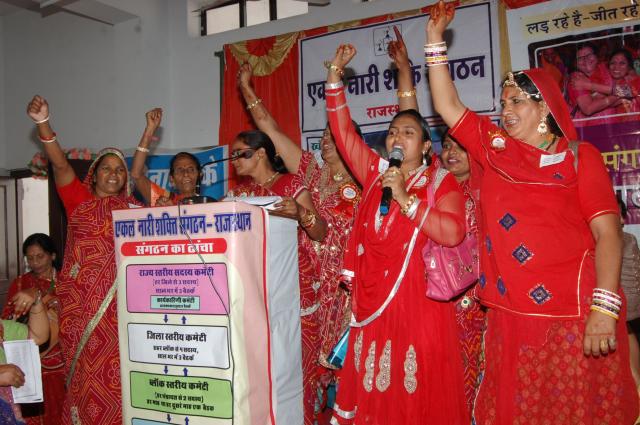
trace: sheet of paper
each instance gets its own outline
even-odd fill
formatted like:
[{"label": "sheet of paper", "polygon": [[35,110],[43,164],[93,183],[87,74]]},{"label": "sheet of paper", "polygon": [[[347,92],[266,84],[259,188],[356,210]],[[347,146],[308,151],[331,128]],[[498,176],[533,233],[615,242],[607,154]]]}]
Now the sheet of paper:
[{"label": "sheet of paper", "polygon": [[4,341],[3,345],[8,364],[14,364],[22,370],[25,376],[25,384],[19,388],[12,387],[12,392],[15,403],[31,403],[43,401],[43,396],[41,367],[39,349],[33,340],[20,340],[16,341]]},{"label": "sheet of paper", "polygon": [[227,201],[238,201],[243,202],[262,207],[268,210],[275,210],[274,204],[281,201],[283,199],[278,196],[264,196],[262,197],[227,197],[222,200]]}]

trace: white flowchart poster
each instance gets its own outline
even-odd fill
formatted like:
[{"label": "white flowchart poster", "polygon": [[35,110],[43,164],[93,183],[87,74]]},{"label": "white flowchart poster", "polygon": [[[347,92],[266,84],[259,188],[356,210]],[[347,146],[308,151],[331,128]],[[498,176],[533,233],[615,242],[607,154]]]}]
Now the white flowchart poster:
[{"label": "white flowchart poster", "polygon": [[213,204],[122,210],[113,213],[118,266],[118,307],[124,423],[134,425],[203,424],[274,424],[276,415],[275,377],[273,372],[267,279],[268,216],[263,209],[240,202],[226,202]]}]

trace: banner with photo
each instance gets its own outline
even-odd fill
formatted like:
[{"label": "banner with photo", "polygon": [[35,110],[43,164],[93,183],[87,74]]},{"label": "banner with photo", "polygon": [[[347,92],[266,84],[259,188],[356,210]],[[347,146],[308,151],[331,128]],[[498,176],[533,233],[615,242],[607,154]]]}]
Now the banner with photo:
[{"label": "banner with photo", "polygon": [[[299,64],[300,122],[304,149],[318,151],[321,134],[327,123],[324,98],[324,86],[327,73],[323,62],[332,58],[338,45],[344,43],[352,43],[358,52],[346,70],[345,80],[349,105],[353,119],[361,126],[364,133],[385,132],[394,114],[398,111],[397,90],[397,70],[387,54],[387,44],[395,38],[393,26],[397,26],[401,31],[409,53],[420,111],[432,123],[441,121],[433,110],[424,62],[424,53],[426,13],[413,16],[349,28],[304,38],[299,41]],[[491,1],[456,8],[456,18],[452,24],[454,39],[450,41],[448,51],[450,72],[464,103],[477,112],[490,114],[496,111],[495,99],[498,95],[499,58],[497,54],[498,26],[495,1]]]},{"label": "banner with photo", "polygon": [[547,70],[558,83],[565,96],[580,138],[593,144],[600,149],[605,163],[610,173],[616,193],[628,207],[627,230],[640,236],[640,171],[638,158],[640,141],[640,23],[639,19],[640,7],[626,0],[596,1],[563,0],[544,3],[508,11],[508,30],[511,48],[512,69],[539,67]]},{"label": "banner with photo", "polygon": [[[175,150],[161,149],[154,150],[154,154],[148,156],[146,161],[147,173],[147,177],[153,182],[161,187],[170,191],[174,190],[170,182],[170,161],[176,153],[183,151],[193,154],[199,161],[202,166],[202,170],[199,194],[211,197],[215,199],[220,199],[224,197],[228,190],[228,161],[224,161],[213,163],[211,162],[221,160],[228,157],[228,146],[217,146],[209,148],[195,148]],[[133,157],[135,151],[131,151],[126,154],[127,167],[131,168]]]}]

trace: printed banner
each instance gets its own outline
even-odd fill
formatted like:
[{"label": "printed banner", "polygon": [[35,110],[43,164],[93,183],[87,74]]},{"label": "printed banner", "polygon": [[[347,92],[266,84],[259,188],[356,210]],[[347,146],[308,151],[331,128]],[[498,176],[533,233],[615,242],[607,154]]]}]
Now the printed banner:
[{"label": "printed banner", "polygon": [[638,166],[640,139],[640,28],[638,20],[638,6],[633,2],[618,0],[604,2],[565,0],[544,3],[508,11],[508,24],[513,69],[525,69],[531,67],[542,67],[556,80],[566,99],[580,139],[594,144],[602,153],[604,162],[610,173],[616,195],[626,204],[628,211],[625,230],[640,236],[640,170]]},{"label": "printed banner", "polygon": [[[149,155],[146,162],[147,170],[147,176],[152,182],[169,191],[176,190],[171,186],[170,179],[170,162],[174,155],[181,151],[186,151],[194,155],[199,161],[202,166],[202,174],[200,182],[200,195],[208,196],[214,199],[222,199],[226,194],[228,190],[228,161],[222,161],[211,165],[210,162],[222,159],[228,157],[228,146],[217,146],[212,148],[202,149],[172,150],[158,149],[159,152],[153,155]],[[126,156],[127,165],[130,169],[133,159],[133,152]]]},{"label": "printed banner", "polygon": [[[400,29],[409,52],[420,111],[429,121],[440,120],[433,110],[426,74],[423,49],[427,16],[423,14],[381,23],[357,27],[301,39],[299,43],[300,55],[300,113],[303,136],[303,148],[313,151],[319,150],[319,139],[327,123],[324,96],[324,85],[327,73],[323,61],[332,59],[339,43],[352,43],[359,52],[346,69],[345,80],[348,102],[353,119],[360,125],[365,133],[386,130],[391,119],[398,110],[397,91],[397,70],[387,54],[388,43],[395,38],[393,28],[394,24]],[[472,109],[481,113],[491,113],[496,111],[497,75],[499,55],[496,55],[498,27],[495,10],[495,2],[487,2],[456,8],[456,18],[452,25],[455,37],[449,44],[448,52],[450,72],[464,103]]]},{"label": "printed banner", "polygon": [[[290,223],[288,236],[279,235],[280,246],[275,249],[269,241],[270,233],[284,224],[269,218],[263,209],[240,202],[222,202],[211,204],[120,210],[113,213],[118,271],[118,311],[124,424],[274,424],[279,408],[294,418],[301,417],[301,385],[299,303],[297,288],[297,263],[273,264],[271,268],[286,267],[289,272],[280,274],[277,285],[287,287],[287,295],[278,303],[272,302],[267,263],[271,250],[279,249],[295,259],[296,245],[296,223]],[[287,369],[274,366],[272,355],[287,364]],[[282,373],[287,375],[287,392],[282,391]],[[269,310],[274,307],[279,311],[277,317]],[[279,328],[270,330],[271,319]]]}]

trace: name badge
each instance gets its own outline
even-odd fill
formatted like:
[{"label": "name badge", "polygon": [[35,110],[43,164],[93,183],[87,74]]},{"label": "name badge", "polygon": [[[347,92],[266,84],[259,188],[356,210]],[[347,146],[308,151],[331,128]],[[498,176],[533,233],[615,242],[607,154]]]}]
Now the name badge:
[{"label": "name badge", "polygon": [[566,152],[561,152],[561,153],[550,155],[541,155],[540,160],[540,168],[560,163],[564,161],[566,154]]}]

